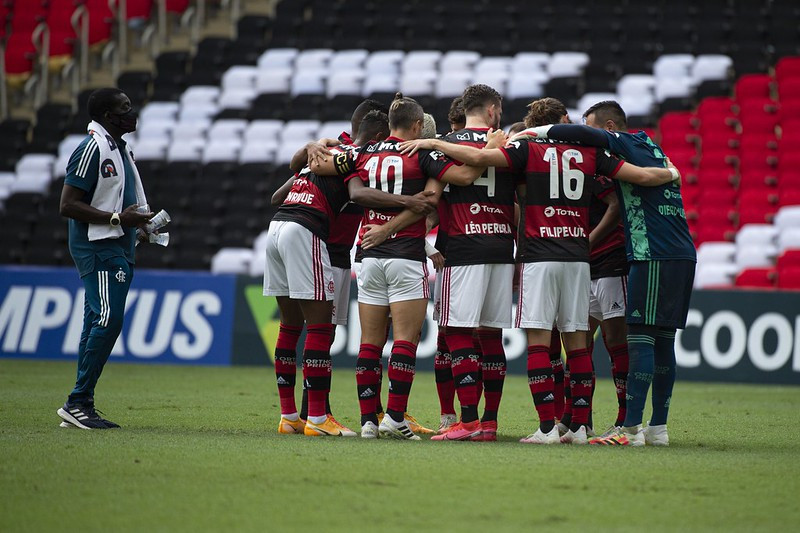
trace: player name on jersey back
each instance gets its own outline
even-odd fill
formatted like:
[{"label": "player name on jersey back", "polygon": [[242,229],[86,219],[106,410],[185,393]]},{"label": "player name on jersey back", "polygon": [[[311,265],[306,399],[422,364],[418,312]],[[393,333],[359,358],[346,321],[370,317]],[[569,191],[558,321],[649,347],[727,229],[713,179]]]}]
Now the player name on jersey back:
[{"label": "player name on jersey back", "polygon": [[[522,174],[509,169],[490,167],[472,185],[464,186],[450,185],[447,197],[448,212],[447,221],[447,245],[444,251],[447,266],[498,263],[513,263],[514,231],[514,210],[515,186],[522,178]],[[482,148],[487,144],[488,128],[466,128],[444,136],[444,140],[453,143]]]}]

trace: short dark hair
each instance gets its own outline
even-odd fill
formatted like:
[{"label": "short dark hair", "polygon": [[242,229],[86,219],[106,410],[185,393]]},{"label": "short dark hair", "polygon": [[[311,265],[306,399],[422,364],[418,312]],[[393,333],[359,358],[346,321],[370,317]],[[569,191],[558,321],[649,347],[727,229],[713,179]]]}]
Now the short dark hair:
[{"label": "short dark hair", "polygon": [[509,127],[508,134],[511,135],[518,133],[526,129],[526,127],[525,123],[520,121],[513,124]]},{"label": "short dark hair", "polygon": [[532,101],[528,106],[529,111],[524,120],[525,127],[533,127],[559,123],[564,116],[568,114],[566,107],[561,101],[555,98],[547,97]]},{"label": "short dark hair", "polygon": [[388,115],[389,125],[390,129],[406,129],[411,127],[417,121],[422,121],[424,117],[424,111],[422,107],[416,100],[404,96],[398,92],[395,97],[390,106]]},{"label": "short dark hair", "polygon": [[451,125],[454,124],[466,124],[466,118],[464,110],[461,96],[454,98],[451,104],[448,114],[448,121]]},{"label": "short dark hair", "polygon": [[383,138],[388,137],[389,133],[388,117],[386,113],[378,110],[372,110],[365,115],[361,121],[359,129],[359,136],[369,140],[375,139],[379,134],[383,134]]},{"label": "short dark hair", "polygon": [[[380,102],[373,99],[364,99],[355,109],[351,118],[351,125],[354,130],[357,130],[360,123],[367,114],[372,111],[380,111],[387,115],[388,111],[388,107]],[[354,137],[358,131],[352,131]]]},{"label": "short dark hair", "polygon": [[467,87],[462,94],[462,106],[466,115],[478,108],[482,108],[494,104],[501,104],[502,98],[500,94],[493,88],[484,84],[475,84]]},{"label": "short dark hair", "polygon": [[627,118],[624,111],[618,102],[611,100],[605,100],[597,103],[588,108],[583,115],[584,120],[591,114],[595,114],[597,121],[603,123],[609,120],[613,120],[617,127],[621,129],[627,129]]},{"label": "short dark hair", "polygon": [[117,96],[125,93],[117,88],[101,88],[92,92],[88,98],[87,109],[89,116],[95,121],[103,120],[105,112],[110,111],[118,105],[118,101]]}]

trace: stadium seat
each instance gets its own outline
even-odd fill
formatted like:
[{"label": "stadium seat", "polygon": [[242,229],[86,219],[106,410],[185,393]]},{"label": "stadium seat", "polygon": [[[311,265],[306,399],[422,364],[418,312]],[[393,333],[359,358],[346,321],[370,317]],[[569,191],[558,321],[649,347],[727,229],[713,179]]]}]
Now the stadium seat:
[{"label": "stadium seat", "polygon": [[694,283],[694,288],[719,288],[730,287],[733,283],[733,279],[737,272],[737,267],[732,264],[711,263],[713,264],[698,264],[695,276]]},{"label": "stadium seat", "polygon": [[776,269],[769,267],[764,268],[748,268],[740,272],[736,275],[735,282],[735,286],[739,288],[770,289],[775,287]]},{"label": "stadium seat", "polygon": [[780,230],[795,227],[800,227],[800,206],[789,206],[780,208],[776,214],[774,221],[775,226]]},{"label": "stadium seat", "polygon": [[773,244],[737,244],[735,260],[736,266],[740,269],[759,267],[773,266],[778,253],[777,247]]},{"label": "stadium seat", "polygon": [[789,267],[778,270],[777,279],[777,287],[780,289],[789,289],[796,290],[800,289],[800,267]]},{"label": "stadium seat", "polygon": [[749,245],[775,244],[779,233],[779,229],[770,224],[748,224],[741,227],[737,233],[735,241],[738,247]]},{"label": "stadium seat", "polygon": [[783,269],[791,267],[796,268],[800,268],[800,249],[786,249],[779,255],[776,262],[776,266],[779,271]]},{"label": "stadium seat", "polygon": [[800,227],[791,227],[787,228],[781,229],[777,239],[778,250],[781,252],[788,249],[793,249],[800,248]]}]

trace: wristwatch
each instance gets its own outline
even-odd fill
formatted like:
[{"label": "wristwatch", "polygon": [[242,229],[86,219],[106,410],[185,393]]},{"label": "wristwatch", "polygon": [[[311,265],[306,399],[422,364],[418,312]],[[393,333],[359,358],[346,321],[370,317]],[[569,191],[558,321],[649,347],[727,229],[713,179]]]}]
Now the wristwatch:
[{"label": "wristwatch", "polygon": [[114,212],[111,217],[109,223],[111,226],[116,227],[120,225],[121,223],[120,217],[119,213],[115,212]]}]

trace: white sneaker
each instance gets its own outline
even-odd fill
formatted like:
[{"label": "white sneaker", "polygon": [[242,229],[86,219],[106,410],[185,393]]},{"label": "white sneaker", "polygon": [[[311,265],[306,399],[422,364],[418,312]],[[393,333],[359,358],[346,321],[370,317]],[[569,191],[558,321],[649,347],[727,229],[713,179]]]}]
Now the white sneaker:
[{"label": "white sneaker", "polygon": [[596,435],[595,431],[594,431],[593,427],[589,426],[586,426],[586,432],[588,437],[595,437]]},{"label": "white sneaker", "polygon": [[395,422],[388,414],[383,417],[383,419],[378,427],[380,436],[402,440],[413,440],[417,441],[421,440],[420,437],[414,434],[409,427],[406,421]]},{"label": "white sneaker", "polygon": [[644,430],[644,437],[646,444],[654,446],[669,446],[669,439],[666,424],[653,426],[649,425]]},{"label": "white sneaker", "polygon": [[645,430],[638,425],[634,427],[623,427],[622,430],[629,441],[629,445],[636,447],[641,446],[645,446]]},{"label": "white sneaker", "polygon": [[379,436],[379,432],[378,427],[372,421],[368,421],[362,426],[361,433],[361,437],[367,439],[377,439]]},{"label": "white sneaker", "polygon": [[599,438],[606,438],[612,435],[619,433],[622,429],[622,427],[620,426],[611,425],[607,430],[601,434]]},{"label": "white sneaker", "polygon": [[78,427],[66,421],[62,421],[59,426],[62,428],[75,429]]},{"label": "white sneaker", "polygon": [[442,434],[446,432],[450,427],[456,423],[458,419],[455,414],[441,414],[441,421],[440,425],[438,429],[438,434]]},{"label": "white sneaker", "polygon": [[574,432],[570,430],[559,439],[562,444],[568,444],[583,445],[588,444],[587,430],[585,425],[581,425],[578,430]]},{"label": "white sneaker", "polygon": [[520,443],[533,444],[543,444],[547,445],[552,444],[560,444],[559,435],[559,428],[555,425],[552,430],[545,434],[540,428],[534,433],[524,438],[520,439]]},{"label": "white sneaker", "polygon": [[559,436],[563,436],[565,434],[569,431],[569,427],[563,423],[559,422],[556,426],[559,432]]}]

